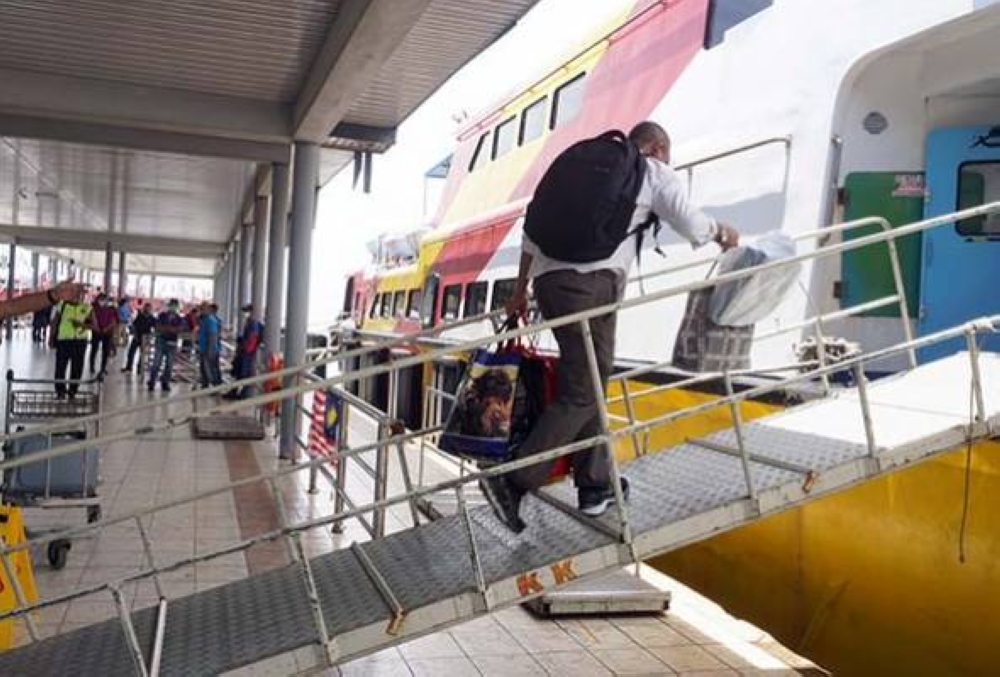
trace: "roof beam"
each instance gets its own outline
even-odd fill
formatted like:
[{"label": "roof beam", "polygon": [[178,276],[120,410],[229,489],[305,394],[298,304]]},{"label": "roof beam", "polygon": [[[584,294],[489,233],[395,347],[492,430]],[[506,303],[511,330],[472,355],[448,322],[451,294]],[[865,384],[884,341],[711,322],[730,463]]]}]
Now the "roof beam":
[{"label": "roof beam", "polygon": [[125,83],[68,77],[0,68],[0,136],[39,138],[150,150],[279,162],[288,162],[291,110],[288,105],[194,92],[139,86]]},{"label": "roof beam", "polygon": [[136,254],[172,256],[191,258],[217,258],[222,256],[225,251],[225,244],[186,239],[136,235],[127,233],[59,228],[20,226],[9,224],[0,224],[0,238],[27,246],[89,250],[103,250],[110,241],[113,250]]},{"label": "roof beam", "polygon": [[301,89],[294,111],[294,136],[296,140],[323,143],[337,124],[342,121],[352,102],[372,84],[384,63],[388,60],[429,6],[432,0],[345,0]]}]

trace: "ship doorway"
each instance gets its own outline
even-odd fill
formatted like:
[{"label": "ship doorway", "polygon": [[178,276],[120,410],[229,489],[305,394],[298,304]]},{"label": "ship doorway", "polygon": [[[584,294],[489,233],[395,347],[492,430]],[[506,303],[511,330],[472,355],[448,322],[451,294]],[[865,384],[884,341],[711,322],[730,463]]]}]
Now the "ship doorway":
[{"label": "ship doorway", "polygon": [[[924,233],[922,249],[922,270],[918,327],[922,336],[943,330],[981,316],[1000,314],[1000,214],[991,214],[968,219],[929,230]],[[931,132],[927,139],[927,198],[924,215],[929,218],[1000,200],[1000,127],[978,127],[939,129]],[[933,360],[964,349],[964,340],[957,339],[921,350],[921,360]],[[1000,351],[1000,336],[982,336],[984,350]]]}]

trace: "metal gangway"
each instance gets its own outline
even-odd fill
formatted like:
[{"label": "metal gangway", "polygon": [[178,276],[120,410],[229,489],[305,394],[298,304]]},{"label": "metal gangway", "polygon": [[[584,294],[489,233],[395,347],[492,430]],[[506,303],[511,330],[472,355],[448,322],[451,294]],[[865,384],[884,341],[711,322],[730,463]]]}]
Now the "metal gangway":
[{"label": "metal gangway", "polygon": [[[603,424],[599,435],[522,459],[339,510],[322,517],[291,523],[283,511],[277,481],[293,473],[332,467],[328,458],[319,458],[193,494],[129,514],[113,516],[14,546],[0,544],[0,561],[19,603],[0,618],[23,618],[33,641],[29,646],[0,654],[0,675],[119,674],[156,675],[289,674],[321,669],[532,598],[560,585],[651,557],[864,482],[935,455],[994,436],[1000,417],[1000,355],[979,352],[983,335],[1000,330],[1000,314],[831,364],[805,366],[788,376],[736,391],[731,374],[720,374],[727,394],[715,400],[641,421],[630,415],[624,424],[613,425],[599,382],[593,344],[588,342],[591,377]],[[296,380],[320,361],[245,380],[254,384],[280,375],[289,386],[238,403],[194,406],[194,402],[230,386],[172,397],[173,402],[192,402],[191,413],[1,463],[0,470],[187,425],[192,419],[296,397],[319,388],[333,388],[495,343],[576,322],[589,339],[589,319],[608,312],[637,307],[774,268],[899,238],[966,218],[1000,210],[999,202],[817,249],[781,261],[673,287],[638,298],[530,326],[430,350],[320,380]],[[575,511],[568,483],[552,485],[524,501],[521,513],[529,528],[515,536],[485,507],[471,508],[463,495],[467,484],[602,443],[624,441],[720,406],[729,408],[732,427],[613,467],[616,508],[594,520]],[[138,573],[30,603],[12,573],[11,554],[35,545],[124,524],[135,524],[146,548],[147,566]],[[143,519],[153,513],[257,483],[267,483],[275,493],[282,526],[238,543],[167,563],[154,561]],[[121,590],[127,583],[151,579],[160,591],[160,575],[283,538],[296,558],[291,565],[178,599],[160,598],[159,605],[130,613]],[[328,527],[446,490],[455,492],[458,513],[314,558],[306,557],[300,536],[310,529]],[[38,641],[31,612],[97,593],[109,594],[119,606],[118,618]],[[812,382],[846,370],[854,374],[855,387],[835,390],[826,398],[748,423],[741,419],[739,403],[794,384]],[[332,472],[343,473],[346,461],[387,445],[404,445],[440,431],[440,426],[417,431],[396,432],[373,443],[342,448]],[[964,341],[965,351],[931,364],[915,366],[916,350],[945,341]],[[897,356],[909,356],[914,367],[870,384],[865,369]],[[438,328],[327,358],[327,362],[410,343],[450,327]],[[632,483],[631,498],[625,502],[616,481],[624,471]],[[101,420],[156,407],[154,403],[97,415]],[[906,306],[901,286],[893,301]],[[849,223],[820,231],[843,232]]]}]

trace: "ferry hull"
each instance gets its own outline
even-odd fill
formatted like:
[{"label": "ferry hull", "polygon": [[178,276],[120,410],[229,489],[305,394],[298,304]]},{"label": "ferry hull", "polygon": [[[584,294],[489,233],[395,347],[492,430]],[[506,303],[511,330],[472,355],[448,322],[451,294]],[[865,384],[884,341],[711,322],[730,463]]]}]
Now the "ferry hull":
[{"label": "ferry hull", "polygon": [[[996,675],[997,644],[1000,633],[1000,499],[1000,443],[991,442],[960,449],[889,476],[657,558],[649,563],[716,601],[736,615],[770,632],[781,642],[838,675]],[[706,433],[729,424],[724,412],[715,410],[658,435],[654,448],[664,448],[660,441]],[[681,408],[710,395],[671,392],[648,397],[641,418]],[[748,402],[741,413],[748,420],[776,408]],[[963,509],[968,485],[968,507],[963,538]],[[967,460],[971,461],[966,485]]]}]

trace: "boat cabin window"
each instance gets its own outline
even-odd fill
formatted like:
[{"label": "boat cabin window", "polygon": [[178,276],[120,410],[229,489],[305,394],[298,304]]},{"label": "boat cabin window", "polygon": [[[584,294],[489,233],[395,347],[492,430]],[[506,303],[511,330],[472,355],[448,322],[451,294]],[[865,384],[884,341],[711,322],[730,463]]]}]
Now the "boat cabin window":
[{"label": "boat cabin window", "polygon": [[541,136],[545,128],[545,124],[547,97],[544,97],[529,105],[524,111],[522,115],[519,143],[523,145]]},{"label": "boat cabin window", "polygon": [[459,311],[461,303],[461,297],[462,285],[457,284],[445,287],[443,291],[442,300],[441,312],[443,320],[453,320],[459,318]]},{"label": "boat cabin window", "polygon": [[406,295],[406,290],[401,290],[394,292],[391,317],[399,317],[403,315],[405,309]]},{"label": "boat cabin window", "polygon": [[559,87],[554,93],[550,125],[553,130],[573,120],[582,108],[585,72]]},{"label": "boat cabin window", "polygon": [[[957,209],[961,210],[1000,200],[1000,162],[974,162],[962,164],[959,168]],[[974,217],[956,222],[955,227],[958,234],[963,237],[995,240],[1000,239],[1000,215],[996,213]]]},{"label": "boat cabin window", "polygon": [[433,326],[435,318],[435,305],[438,295],[438,290],[440,282],[440,276],[435,273],[428,276],[424,286],[424,290],[420,305],[420,317],[422,322],[422,326],[426,328]]},{"label": "boat cabin window", "polygon": [[391,317],[391,312],[392,293],[385,293],[381,295],[381,301],[379,315],[380,317],[385,318]]},{"label": "boat cabin window", "polygon": [[487,131],[481,135],[479,139],[469,167],[470,172],[477,170],[484,166],[490,160],[491,138],[491,131]]},{"label": "boat cabin window", "polygon": [[495,311],[503,308],[512,295],[516,285],[516,279],[511,278],[509,279],[497,280],[494,284],[493,294],[490,305],[490,310]]},{"label": "boat cabin window", "polygon": [[517,139],[517,118],[512,116],[498,125],[495,131],[494,136],[493,159],[498,158],[511,150],[516,145]]},{"label": "boat cabin window", "polygon": [[466,289],[465,303],[463,317],[471,317],[483,314],[486,309],[486,305],[488,289],[488,282],[483,281],[469,284]]},{"label": "boat cabin window", "polygon": [[378,316],[380,306],[381,296],[377,294],[373,298],[369,312],[369,318],[374,318]]},{"label": "boat cabin window", "polygon": [[408,319],[415,320],[420,318],[421,314],[421,294],[420,289],[411,289],[408,293],[408,297],[406,307],[406,316]]}]

